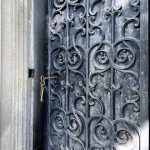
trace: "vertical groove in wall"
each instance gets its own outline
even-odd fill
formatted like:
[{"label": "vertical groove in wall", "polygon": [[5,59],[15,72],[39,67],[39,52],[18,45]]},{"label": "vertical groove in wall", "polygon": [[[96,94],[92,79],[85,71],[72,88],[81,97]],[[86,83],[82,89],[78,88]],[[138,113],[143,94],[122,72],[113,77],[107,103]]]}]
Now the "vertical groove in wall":
[{"label": "vertical groove in wall", "polygon": [[18,53],[18,42],[19,44],[17,33],[18,35],[18,30],[17,32],[18,26],[18,8],[17,1],[15,0],[13,0],[13,45],[14,43],[13,50],[13,64],[12,62],[13,66],[12,65],[13,69],[13,77],[14,79],[12,81],[13,85],[12,92],[13,90],[12,101],[12,129],[11,134],[12,132],[11,141],[12,141],[11,144],[11,150],[15,149],[16,150],[17,150],[18,140],[18,129],[17,131],[18,127],[17,121],[18,115],[18,94],[17,90],[14,90],[18,88],[17,86],[18,84],[18,75],[17,70],[18,72],[18,66],[17,68],[18,62],[17,63],[18,57],[17,58]]},{"label": "vertical groove in wall", "polygon": [[[27,39],[25,39],[24,47],[25,47],[24,52],[26,57],[25,60],[26,58],[28,68],[33,68],[34,70],[34,34],[33,36],[34,28],[33,11],[34,8],[33,7],[34,0],[30,1],[32,0],[24,0],[24,17],[27,18],[23,20],[25,20],[29,23],[23,28],[26,28],[26,32],[24,32],[25,35],[23,36]],[[26,132],[26,149],[29,150],[33,150],[33,119],[34,95],[34,91],[33,93],[34,87],[34,78],[30,78],[27,80],[29,81],[24,83],[28,85],[23,87],[28,87],[25,91],[28,93],[26,94],[25,95],[27,100],[26,103],[28,109],[26,109],[26,116],[27,114],[26,121],[27,123],[25,128]],[[27,52],[25,49],[28,49]],[[28,13],[26,11],[27,11],[28,9]],[[29,33],[31,34],[26,34]],[[26,4],[25,2],[26,1]]]},{"label": "vertical groove in wall", "polygon": [[[28,39],[25,40],[27,45],[28,52],[26,51],[23,52],[26,53],[26,57],[27,63],[28,68],[33,68],[34,70],[34,38],[33,34],[34,28],[33,11],[34,8],[33,7],[34,0],[27,0],[24,8],[26,11],[29,10],[27,14],[25,11],[26,20],[28,20],[28,23],[26,27],[25,27],[27,32],[24,33],[31,33],[27,35],[24,36]],[[28,78],[27,86],[24,87],[29,87],[26,89],[27,93],[26,96],[31,98],[29,99],[31,100],[26,101],[26,103],[28,110],[26,110],[27,119],[26,134],[27,132],[26,141],[26,149],[29,150],[33,150],[33,118],[34,96],[34,91],[33,93],[34,87],[34,79],[30,78],[29,80]],[[32,117],[29,117],[30,116]]]},{"label": "vertical groove in wall", "polygon": [[[12,84],[12,105],[10,106],[12,106],[11,110],[12,108],[12,113],[11,128],[11,146],[10,144],[11,150],[14,149],[15,149],[16,141],[14,144],[15,138],[13,138],[17,136],[15,134],[16,132],[16,128],[15,124],[16,116],[14,116],[14,114],[16,110],[16,105],[14,105],[15,99],[15,95],[14,91],[15,87],[14,85],[14,81],[13,77],[15,76],[15,67],[16,66],[12,65],[12,80],[11,78],[12,82],[11,80]],[[12,14],[13,16],[12,29],[13,27],[12,33],[13,39],[12,44],[13,42],[12,53],[13,54],[15,54],[15,48],[16,44],[15,39],[15,9],[14,11],[15,7],[15,1],[11,1],[13,2],[12,6],[13,10]],[[12,60],[12,64],[15,64],[15,60],[13,55]]]},{"label": "vertical groove in wall", "polygon": [[[27,104],[28,97],[27,96],[27,83],[28,74],[24,72],[28,72],[27,66],[28,66],[27,62],[28,63],[27,57],[28,45],[27,43],[28,37],[27,38],[28,34],[26,33],[31,33],[27,31],[28,27],[28,10],[29,10],[27,6],[27,0],[24,0],[23,12],[23,16],[24,20],[23,25],[24,33],[23,31],[24,35],[23,33],[24,40],[23,51],[23,57],[24,55],[23,60],[24,63],[23,68],[24,71],[23,76],[23,80],[27,82],[24,82],[23,83],[23,99],[25,99],[25,101],[23,101],[23,105],[22,114],[24,114],[23,122],[22,126],[23,130],[23,135],[24,135],[26,135],[26,137],[24,136],[23,137],[22,141],[22,145],[24,150],[27,150],[26,140],[29,140],[29,138],[26,138],[28,135],[27,132],[27,130],[26,130],[28,126],[27,118],[27,114],[28,109]],[[26,124],[23,123],[26,122]],[[26,25],[25,23],[26,21]],[[24,113],[25,111],[26,113]],[[31,115],[30,116],[31,118]]]},{"label": "vertical groove in wall", "polygon": [[[23,38],[23,25],[22,18],[25,19],[22,17],[23,11],[23,0],[22,1],[21,3],[21,0],[18,0],[18,12],[19,10],[18,17],[19,27],[18,27],[19,29],[18,34],[19,32],[18,36],[19,40],[18,38],[19,42],[18,49],[19,50],[18,53],[18,62],[19,60],[18,67],[19,70],[18,75],[18,87],[20,86],[22,87],[19,92],[18,95],[18,100],[22,99],[22,89],[23,87],[22,82],[23,80],[21,75],[24,75],[21,73],[23,73],[21,69],[21,66],[25,65],[21,63],[23,63],[23,60],[20,59],[23,59],[21,54],[23,53],[23,41],[24,43]],[[19,110],[17,111],[19,111],[18,116],[18,120],[19,124],[18,129],[18,138],[19,136],[18,140],[19,146],[18,144],[17,150],[20,150],[22,147],[22,127],[21,129],[22,125],[22,118],[23,116],[24,118],[24,113],[23,115],[22,112],[22,101],[18,101]],[[20,115],[22,114],[22,116]]]}]

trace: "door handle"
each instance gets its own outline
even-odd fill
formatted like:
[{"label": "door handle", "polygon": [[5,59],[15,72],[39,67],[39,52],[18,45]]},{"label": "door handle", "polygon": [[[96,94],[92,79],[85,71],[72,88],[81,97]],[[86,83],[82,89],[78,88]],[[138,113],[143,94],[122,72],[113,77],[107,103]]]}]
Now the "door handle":
[{"label": "door handle", "polygon": [[43,102],[44,102],[44,99],[43,99],[45,88],[46,90],[45,80],[50,80],[59,78],[56,76],[46,76],[46,77],[42,75],[40,78],[40,101]]}]

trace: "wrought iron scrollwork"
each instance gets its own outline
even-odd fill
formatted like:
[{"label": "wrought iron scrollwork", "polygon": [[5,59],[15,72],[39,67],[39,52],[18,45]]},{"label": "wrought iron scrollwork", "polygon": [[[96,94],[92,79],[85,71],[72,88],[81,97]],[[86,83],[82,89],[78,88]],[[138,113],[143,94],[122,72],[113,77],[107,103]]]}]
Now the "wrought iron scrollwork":
[{"label": "wrought iron scrollwork", "polygon": [[111,0],[56,0],[52,1],[49,1],[50,8],[49,13],[49,26],[48,24],[49,40],[50,74],[58,77],[57,81],[50,81],[49,114],[49,123],[50,149],[59,150],[98,150],[119,149],[121,146],[129,144],[130,149],[139,149],[139,144],[140,138],[138,129],[139,127],[140,100],[140,93],[139,95],[140,85],[139,81],[140,77],[139,73],[140,61],[140,48],[139,44],[140,34],[140,0],[127,0],[127,2]]}]

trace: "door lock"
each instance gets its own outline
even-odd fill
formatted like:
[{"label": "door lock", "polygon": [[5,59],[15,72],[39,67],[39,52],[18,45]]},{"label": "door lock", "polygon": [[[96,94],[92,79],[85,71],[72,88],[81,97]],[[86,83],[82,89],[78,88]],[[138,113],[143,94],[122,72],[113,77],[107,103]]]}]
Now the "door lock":
[{"label": "door lock", "polygon": [[56,76],[46,76],[46,77],[42,75],[40,78],[40,101],[43,102],[44,102],[43,96],[44,94],[45,88],[46,90],[45,80],[50,80],[59,78]]}]

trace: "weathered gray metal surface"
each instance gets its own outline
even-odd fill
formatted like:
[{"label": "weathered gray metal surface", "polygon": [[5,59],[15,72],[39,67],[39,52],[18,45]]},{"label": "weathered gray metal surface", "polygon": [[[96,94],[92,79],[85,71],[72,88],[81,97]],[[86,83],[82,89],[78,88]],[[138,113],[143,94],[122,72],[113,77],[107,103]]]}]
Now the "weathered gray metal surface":
[{"label": "weathered gray metal surface", "polygon": [[[142,89],[141,81],[147,82],[147,67],[143,70],[144,64],[141,64],[144,53],[147,54],[147,48],[141,49],[141,42],[147,39],[141,39],[141,31],[143,35],[145,30],[140,24],[143,20],[141,18],[142,14],[141,9],[140,0],[59,0],[49,1],[48,42],[48,60],[47,71],[48,75],[54,75],[59,76],[57,80],[48,82],[47,96],[48,104],[48,121],[47,125],[48,139],[48,149],[61,150],[101,150],[120,149],[122,148],[140,150],[140,127],[141,125],[140,116],[141,109],[148,109],[143,107],[141,101],[145,101],[145,97],[143,97],[143,90],[148,91],[147,86]],[[143,77],[144,71],[146,72],[145,80]]]}]

